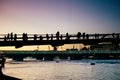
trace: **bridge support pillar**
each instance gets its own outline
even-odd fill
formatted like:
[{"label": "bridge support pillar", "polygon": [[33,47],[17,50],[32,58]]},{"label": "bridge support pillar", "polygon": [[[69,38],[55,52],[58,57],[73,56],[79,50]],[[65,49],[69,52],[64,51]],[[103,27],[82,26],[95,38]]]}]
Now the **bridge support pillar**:
[{"label": "bridge support pillar", "polygon": [[57,51],[57,47],[55,45],[54,50],[55,51]]},{"label": "bridge support pillar", "polygon": [[59,46],[53,46],[54,51],[57,51],[58,47]]}]

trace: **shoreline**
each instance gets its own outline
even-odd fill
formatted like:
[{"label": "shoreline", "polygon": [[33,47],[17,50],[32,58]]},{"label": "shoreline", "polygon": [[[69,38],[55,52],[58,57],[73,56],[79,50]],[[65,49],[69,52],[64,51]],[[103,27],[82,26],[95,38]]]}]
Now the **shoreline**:
[{"label": "shoreline", "polygon": [[6,75],[2,74],[4,75],[0,76],[0,80],[23,80],[18,78],[17,78]]},{"label": "shoreline", "polygon": [[0,80],[23,80],[15,77],[13,77],[6,75],[4,75],[2,71],[2,67],[0,67]]}]

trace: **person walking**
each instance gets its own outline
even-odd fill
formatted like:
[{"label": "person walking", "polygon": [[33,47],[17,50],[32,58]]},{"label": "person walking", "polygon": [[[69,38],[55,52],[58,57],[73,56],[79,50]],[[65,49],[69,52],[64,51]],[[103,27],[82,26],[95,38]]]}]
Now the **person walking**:
[{"label": "person walking", "polygon": [[78,32],[77,34],[77,38],[80,39],[81,35],[81,32]]},{"label": "person walking", "polygon": [[59,40],[60,34],[60,32],[58,30],[56,34],[56,39]]}]

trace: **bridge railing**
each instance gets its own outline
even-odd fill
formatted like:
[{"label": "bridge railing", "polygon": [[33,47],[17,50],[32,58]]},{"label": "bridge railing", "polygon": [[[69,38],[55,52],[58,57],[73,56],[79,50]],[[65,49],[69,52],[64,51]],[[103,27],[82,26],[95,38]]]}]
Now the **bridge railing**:
[{"label": "bridge railing", "polygon": [[119,38],[120,40],[120,33],[114,33],[110,34],[82,34],[78,36],[78,34],[67,34],[69,35],[65,34],[59,34],[59,36],[58,36],[55,34],[24,34],[26,35],[22,34],[0,34],[0,41],[20,41],[24,40],[24,38],[28,40],[64,40],[69,39],[70,40],[74,40],[79,39],[77,40],[84,39],[97,39],[112,38]]}]

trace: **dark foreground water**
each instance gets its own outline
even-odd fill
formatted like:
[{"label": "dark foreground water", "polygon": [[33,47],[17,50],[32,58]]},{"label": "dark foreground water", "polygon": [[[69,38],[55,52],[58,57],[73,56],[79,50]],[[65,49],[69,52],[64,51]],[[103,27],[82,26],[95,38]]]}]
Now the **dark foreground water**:
[{"label": "dark foreground water", "polygon": [[[24,80],[120,80],[120,60],[77,60],[73,61],[63,60],[58,63],[55,62],[57,61],[38,61],[22,62],[18,62],[8,63],[6,64],[6,68],[3,70],[4,74],[11,76],[12,76],[23,79]],[[96,64],[94,65],[90,65],[91,62],[93,62]]]}]

